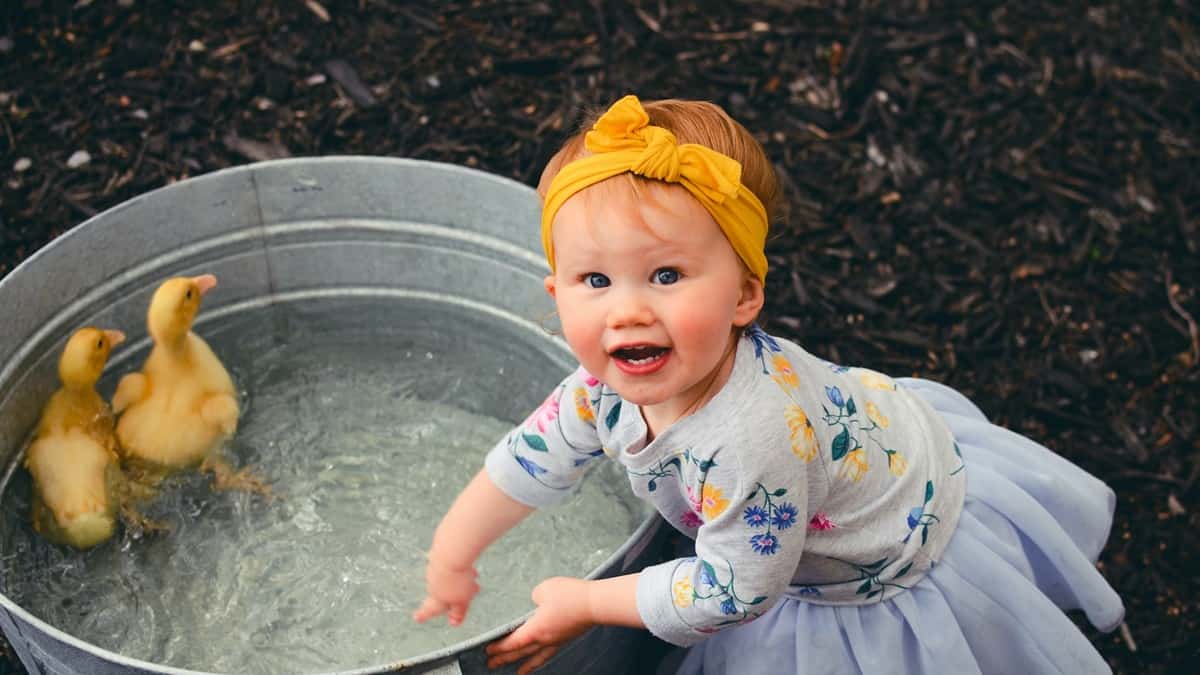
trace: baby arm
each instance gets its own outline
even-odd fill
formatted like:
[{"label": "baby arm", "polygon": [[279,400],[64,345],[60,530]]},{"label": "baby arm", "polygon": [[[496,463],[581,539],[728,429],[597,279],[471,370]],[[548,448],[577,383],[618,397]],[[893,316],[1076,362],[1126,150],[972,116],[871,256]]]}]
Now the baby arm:
[{"label": "baby arm", "polygon": [[514,429],[489,452],[484,468],[461,493],[436,530],[427,565],[427,598],[413,617],[420,622],[446,612],[452,625],[460,624],[472,599],[478,590],[474,562],[489,545],[518,523],[536,507],[554,503],[568,496],[587,464],[600,454],[592,401],[598,401],[598,382],[580,370],[566,378],[527,420]]},{"label": "baby arm", "polygon": [[756,442],[743,446],[756,451],[717,453],[693,478],[688,492],[699,497],[696,514],[703,521],[696,535],[695,556],[652,566],[641,571],[637,592],[638,610],[648,629],[662,640],[681,646],[691,646],[713,633],[758,618],[781,598],[795,573],[805,542],[808,486],[803,464],[785,447]]},{"label": "baby arm", "polygon": [[457,498],[436,529],[428,558],[426,571],[427,597],[414,615],[415,621],[422,622],[445,613],[451,625],[460,625],[465,618],[470,602],[479,589],[474,563],[488,546],[532,512],[533,508],[511,498],[495,485],[484,470],[479,472]]}]

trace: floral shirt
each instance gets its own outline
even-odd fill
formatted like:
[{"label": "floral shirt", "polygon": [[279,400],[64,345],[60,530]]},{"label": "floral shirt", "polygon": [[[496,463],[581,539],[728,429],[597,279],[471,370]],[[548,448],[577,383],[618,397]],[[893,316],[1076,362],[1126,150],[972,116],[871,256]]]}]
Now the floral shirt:
[{"label": "floral shirt", "polygon": [[490,452],[485,463],[490,478],[508,495],[533,507],[550,504],[568,495],[591,460],[605,454],[624,466],[636,495],[650,502],[669,523],[695,540],[696,556],[651,566],[640,573],[637,592],[638,610],[647,627],[661,639],[686,647],[708,634],[759,617],[785,595],[816,603],[852,605],[883,601],[914,585],[938,559],[954,531],[965,494],[965,472],[957,446],[941,418],[924,401],[884,375],[869,370],[839,366],[814,357],[796,345],[751,327],[740,341],[729,381],[704,407],[666,429],[649,444],[641,411],[581,369],[566,378],[543,405]]}]

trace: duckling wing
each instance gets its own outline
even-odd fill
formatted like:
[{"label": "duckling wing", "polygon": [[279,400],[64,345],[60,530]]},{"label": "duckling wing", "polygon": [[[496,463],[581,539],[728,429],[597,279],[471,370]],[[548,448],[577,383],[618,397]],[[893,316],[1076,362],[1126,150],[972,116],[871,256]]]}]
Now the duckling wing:
[{"label": "duckling wing", "polygon": [[112,458],[106,448],[83,430],[74,429],[63,433],[40,438],[31,445],[27,453],[26,465],[33,477],[35,489],[45,505],[53,514],[58,524],[65,528],[81,515],[109,512],[113,506],[110,502],[106,472]]},{"label": "duckling wing", "polygon": [[232,436],[236,431],[239,414],[239,409],[236,399],[231,395],[223,393],[206,396],[201,408],[201,416],[211,425],[219,429],[225,436]]},{"label": "duckling wing", "polygon": [[172,469],[180,469],[199,464],[208,451],[223,440],[224,436],[219,428],[208,422],[202,414],[204,396],[196,381],[190,378],[172,378],[161,382],[155,381],[152,393],[144,400],[133,405],[122,414],[117,423],[117,434],[123,456],[147,461],[152,464]]},{"label": "duckling wing", "polygon": [[119,414],[125,410],[132,404],[142,399],[147,394],[148,380],[144,374],[139,372],[128,374],[122,377],[112,399],[112,408],[114,412]]}]

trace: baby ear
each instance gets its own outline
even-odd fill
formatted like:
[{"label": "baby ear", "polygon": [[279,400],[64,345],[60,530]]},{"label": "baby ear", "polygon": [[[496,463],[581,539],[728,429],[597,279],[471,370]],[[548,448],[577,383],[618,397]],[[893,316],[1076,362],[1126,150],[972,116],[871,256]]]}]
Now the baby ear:
[{"label": "baby ear", "polygon": [[743,279],[739,301],[735,309],[734,320],[734,325],[739,328],[747,326],[755,320],[760,312],[765,301],[763,282],[751,274],[746,274]]},{"label": "baby ear", "polygon": [[544,277],[544,287],[549,296],[556,299],[556,284],[554,275],[552,274]]}]

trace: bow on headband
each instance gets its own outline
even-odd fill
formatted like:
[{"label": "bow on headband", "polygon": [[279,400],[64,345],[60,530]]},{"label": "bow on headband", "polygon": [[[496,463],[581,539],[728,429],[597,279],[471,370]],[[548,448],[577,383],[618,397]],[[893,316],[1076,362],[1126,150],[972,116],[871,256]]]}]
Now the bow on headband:
[{"label": "bow on headband", "polygon": [[593,154],[571,162],[562,168],[552,181],[545,198],[542,215],[542,241],[551,269],[555,267],[551,228],[555,214],[571,196],[588,187],[614,176],[629,172],[648,178],[681,185],[712,215],[737,254],[755,276],[765,282],[767,264],[764,249],[768,226],[765,209],[753,192],[740,183],[742,164],[731,158],[700,144],[678,144],[674,135],[665,128],[649,125],[649,118],[636,96],[628,95],[616,102],[594,125],[585,137],[586,149]]}]

